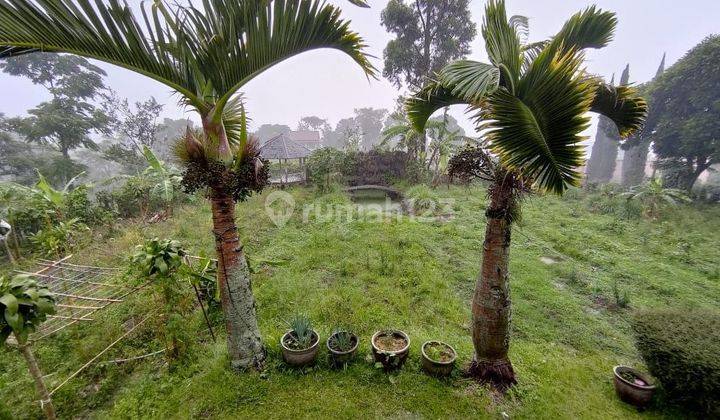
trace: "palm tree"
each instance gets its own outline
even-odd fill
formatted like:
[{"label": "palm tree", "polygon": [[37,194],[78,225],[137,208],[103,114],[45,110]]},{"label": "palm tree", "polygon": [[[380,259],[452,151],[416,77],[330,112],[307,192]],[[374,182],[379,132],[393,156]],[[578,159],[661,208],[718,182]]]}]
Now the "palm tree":
[{"label": "palm tree", "polygon": [[[584,49],[605,47],[612,38],[617,21],[614,14],[591,7],[571,17],[553,38],[524,46],[520,37],[527,32],[527,18],[515,16],[508,19],[503,0],[491,0],[486,5],[483,32],[490,64],[466,60],[450,63],[419,92],[409,99],[406,106],[410,119],[419,132],[435,111],[452,104],[467,104],[499,165],[497,171],[477,171],[491,174],[485,239],[482,262],[472,304],[475,357],[470,373],[481,380],[490,382],[503,389],[515,383],[515,375],[508,356],[511,309],[508,264],[512,222],[519,216],[519,196],[530,187],[560,194],[572,185],[578,185],[582,176],[578,169],[584,162],[583,132],[590,124],[588,111],[601,113],[615,122],[622,136],[626,137],[640,128],[648,109],[645,101],[637,96],[632,88],[625,86],[613,87],[583,70]],[[477,161],[493,163],[488,157]]]},{"label": "palm tree", "polygon": [[660,210],[663,205],[675,206],[679,203],[687,203],[692,201],[683,190],[672,188],[665,188],[661,178],[654,177],[646,183],[632,187],[628,192],[621,194],[621,197],[625,197],[628,200],[636,200],[641,202],[645,209],[645,216],[651,219],[656,220],[660,215]]},{"label": "palm tree", "polygon": [[[257,150],[245,136],[243,107],[235,94],[259,74],[289,57],[314,49],[332,48],[348,54],[368,76],[374,76],[375,70],[364,53],[365,45],[361,37],[349,29],[349,23],[341,18],[339,9],[318,0],[203,0],[201,8],[193,5],[168,7],[162,0],[154,0],[149,8],[142,7],[142,25],[126,2],[115,0],[100,1],[82,0],[0,0],[0,59],[38,51],[74,54],[110,63],[147,76],[174,89],[184,104],[198,113],[202,122],[202,134],[187,136],[182,146],[187,162],[186,177],[198,187],[208,188],[212,208],[215,242],[219,262],[218,279],[228,335],[228,345],[232,366],[239,368],[260,368],[266,356],[257,325],[255,304],[243,247],[239,240],[235,220],[235,200],[243,200],[263,187],[265,178],[257,156]],[[363,1],[353,0],[355,4],[363,5]]]}]

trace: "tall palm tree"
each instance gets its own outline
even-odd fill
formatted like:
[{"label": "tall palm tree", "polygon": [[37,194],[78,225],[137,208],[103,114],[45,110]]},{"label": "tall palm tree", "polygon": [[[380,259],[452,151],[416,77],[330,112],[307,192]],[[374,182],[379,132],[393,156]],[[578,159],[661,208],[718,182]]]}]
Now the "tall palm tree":
[{"label": "tall palm tree", "polygon": [[[260,367],[266,357],[259,333],[248,268],[235,223],[235,200],[242,200],[263,187],[267,175],[258,163],[257,149],[247,140],[243,107],[235,94],[255,77],[276,64],[299,53],[320,48],[334,48],[349,55],[368,76],[374,76],[375,70],[364,53],[365,45],[361,37],[349,29],[349,23],[341,18],[339,9],[318,0],[203,0],[198,8],[190,2],[185,6],[166,6],[163,0],[153,0],[150,7],[141,7],[142,17],[140,22],[126,2],[118,0],[0,0],[0,59],[38,51],[74,54],[103,61],[140,73],[174,89],[184,104],[198,113],[202,122],[202,134],[186,136],[181,152],[187,160],[186,178],[197,187],[207,187],[211,201],[215,240],[219,263],[218,278],[228,334],[228,345],[232,366],[240,368]],[[353,4],[364,5],[362,0],[351,0]]]},{"label": "tall palm tree", "polygon": [[[640,129],[647,110],[647,104],[628,86],[615,87],[587,74],[583,69],[584,49],[605,47],[612,38],[617,21],[614,14],[591,7],[571,17],[553,38],[525,46],[521,40],[527,32],[527,19],[516,16],[508,18],[503,0],[489,0],[482,29],[490,64],[466,60],[450,63],[419,92],[408,100],[406,108],[417,130],[422,130],[429,117],[440,108],[455,104],[467,104],[473,113],[478,129],[488,142],[490,151],[499,164],[499,169],[488,173],[492,173],[482,263],[472,303],[473,326],[472,333],[476,356],[470,373],[503,389],[515,383],[515,375],[508,356],[511,310],[508,263],[512,224],[519,214],[518,196],[529,187],[560,194],[572,185],[578,185],[582,176],[579,169],[584,163],[583,131],[591,124],[587,112],[598,112],[614,121],[623,138]],[[492,164],[490,157],[477,160]]]}]

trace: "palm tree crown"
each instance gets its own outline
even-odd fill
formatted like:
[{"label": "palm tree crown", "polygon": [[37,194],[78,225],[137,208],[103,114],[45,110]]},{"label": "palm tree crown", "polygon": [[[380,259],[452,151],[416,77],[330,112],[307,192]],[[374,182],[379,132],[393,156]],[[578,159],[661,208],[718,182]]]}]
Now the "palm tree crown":
[{"label": "palm tree crown", "polygon": [[578,144],[586,138],[580,134],[590,125],[589,111],[601,113],[615,122],[624,138],[639,129],[647,112],[646,102],[635,94],[634,89],[628,86],[616,87],[586,73],[583,67],[585,49],[605,47],[612,38],[617,21],[614,14],[591,7],[569,19],[557,35],[546,41],[528,44],[522,42],[528,31],[526,18],[515,16],[507,18],[504,0],[490,0],[487,5],[482,29],[490,64],[467,60],[456,61],[448,65],[406,104],[410,119],[418,130],[422,129],[430,116],[440,108],[455,104],[469,104],[479,131],[483,132],[492,150],[506,167],[533,181],[541,189],[561,193],[570,185],[578,185],[581,179],[578,169],[584,162],[584,147]]}]

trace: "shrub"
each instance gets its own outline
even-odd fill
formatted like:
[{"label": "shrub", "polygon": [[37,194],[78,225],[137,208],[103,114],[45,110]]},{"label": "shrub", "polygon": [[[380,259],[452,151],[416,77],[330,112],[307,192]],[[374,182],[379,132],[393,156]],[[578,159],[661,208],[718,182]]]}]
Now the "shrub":
[{"label": "shrub", "polygon": [[710,415],[720,415],[720,312],[715,310],[695,309],[663,309],[643,311],[636,315],[633,324],[636,336],[637,346],[652,375],[657,378],[670,398],[691,408],[704,411]]}]

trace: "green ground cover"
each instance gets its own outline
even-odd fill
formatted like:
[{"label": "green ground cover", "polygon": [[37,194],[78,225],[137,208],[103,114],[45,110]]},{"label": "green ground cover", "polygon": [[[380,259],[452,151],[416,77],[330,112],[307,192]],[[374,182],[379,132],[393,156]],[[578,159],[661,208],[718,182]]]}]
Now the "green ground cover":
[{"label": "green ground cover", "polygon": [[[514,228],[511,268],[514,312],[511,352],[520,384],[503,398],[457,374],[448,380],[433,379],[420,372],[420,346],[427,339],[440,339],[453,345],[459,353],[459,365],[467,364],[472,356],[469,303],[478,270],[484,230],[484,192],[483,187],[435,189],[437,197],[453,199],[454,216],[421,223],[402,216],[379,222],[372,214],[353,221],[319,220],[311,214],[306,224],[299,209],[281,229],[264,214],[266,193],[238,206],[237,217],[254,272],[253,283],[262,333],[270,355],[266,372],[237,374],[229,370],[223,337],[213,344],[198,310],[187,323],[198,339],[191,345],[187,363],[170,372],[159,357],[124,364],[94,365],[54,395],[60,417],[115,418],[328,418],[497,418],[503,414],[521,418],[576,418],[679,417],[682,413],[660,403],[642,413],[620,402],[613,393],[611,370],[616,363],[642,366],[631,336],[629,318],[637,308],[668,306],[717,307],[720,302],[720,209],[687,206],[667,211],[660,221],[648,221],[610,208],[598,198],[576,190],[564,198],[531,196],[524,202],[523,222]],[[58,383],[156,306],[147,291],[104,311],[93,324],[69,329],[35,347],[50,386]],[[92,246],[77,255],[75,262],[126,267],[134,245],[154,236],[176,238],[193,253],[213,254],[209,208],[203,203],[179,208],[170,220],[151,225],[133,222],[97,236]],[[317,367],[301,372],[283,367],[278,340],[295,312],[306,312],[314,321],[324,341],[336,324],[350,325],[361,337],[361,357],[345,370],[331,370],[323,354]],[[33,418],[41,415],[28,371],[18,353],[0,349],[0,417]],[[411,358],[400,373],[388,375],[365,361],[373,331],[385,328],[401,328],[411,336]],[[109,353],[106,359],[143,354],[160,348],[149,324]],[[348,198],[339,193],[318,196],[308,189],[291,190],[298,207],[310,203],[347,204]],[[120,274],[114,281],[133,281],[134,274]]]}]

